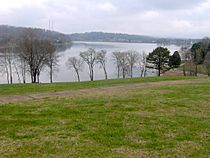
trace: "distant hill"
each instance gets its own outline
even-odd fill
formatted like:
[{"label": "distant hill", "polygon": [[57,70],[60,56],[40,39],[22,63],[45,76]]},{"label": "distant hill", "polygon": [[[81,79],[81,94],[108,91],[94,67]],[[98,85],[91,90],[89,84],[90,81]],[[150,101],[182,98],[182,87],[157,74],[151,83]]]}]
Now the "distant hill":
[{"label": "distant hill", "polygon": [[[51,31],[43,29],[37,28],[31,28],[43,37],[54,42],[63,44],[64,43],[71,43],[71,41],[83,41],[104,42],[116,42],[137,43],[157,43],[163,45],[168,45],[172,44],[179,45],[191,45],[191,44],[199,41],[199,39],[187,39],[167,38],[161,38],[148,36],[138,35],[133,35],[118,33],[111,33],[97,32],[77,33],[71,34],[69,35],[61,33],[55,31]],[[24,31],[27,28],[23,27],[19,27],[4,25],[0,25],[0,42],[6,39],[18,39]]]},{"label": "distant hill", "polygon": [[112,33],[94,32],[91,32],[87,33],[79,33],[71,34],[70,36],[73,41],[83,41],[81,40],[88,41],[92,41],[109,42],[131,42],[129,43],[136,42],[156,42],[157,39],[153,37],[145,36],[136,35],[132,35],[117,33]]},{"label": "distant hill", "polygon": [[157,43],[166,45],[169,44],[184,45],[188,45],[196,42],[200,40],[198,39],[186,39],[168,38],[161,38],[148,36],[138,35],[133,35],[117,33],[113,33],[95,32],[87,32],[85,33],[75,33],[70,35],[70,37],[72,40],[73,41],[86,41],[105,42],[117,42],[136,43]]},{"label": "distant hill", "polygon": [[[58,43],[66,43],[71,42],[71,40],[69,36],[58,32],[46,30],[44,29],[34,28],[30,28],[32,29],[38,34],[42,36],[44,38],[52,41]],[[0,43],[2,40],[9,39],[18,39],[24,32],[26,28],[22,27],[17,27],[4,25],[0,25]]]}]

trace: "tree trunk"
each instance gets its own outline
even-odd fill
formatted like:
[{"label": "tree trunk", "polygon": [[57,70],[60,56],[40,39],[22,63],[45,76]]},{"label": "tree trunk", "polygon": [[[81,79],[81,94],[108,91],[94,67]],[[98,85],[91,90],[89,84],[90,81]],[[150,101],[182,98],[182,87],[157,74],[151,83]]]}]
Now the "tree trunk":
[{"label": "tree trunk", "polygon": [[145,66],[144,65],[143,77],[146,77],[146,71],[147,71]]},{"label": "tree trunk", "polygon": [[196,63],[195,70],[195,76],[197,76],[198,69],[198,65]]},{"label": "tree trunk", "polygon": [[23,83],[24,84],[26,84],[26,73],[25,66],[23,72],[22,70]]},{"label": "tree trunk", "polygon": [[125,69],[123,69],[123,79],[125,79]]},{"label": "tree trunk", "polygon": [[107,80],[108,79],[108,75],[107,74],[105,64],[103,67],[105,75],[105,79]]},{"label": "tree trunk", "polygon": [[186,65],[184,63],[183,68],[183,75],[186,76]]},{"label": "tree trunk", "polygon": [[21,80],[18,69],[16,65],[14,65],[14,69],[15,68],[18,79],[19,83],[21,83]]},{"label": "tree trunk", "polygon": [[37,70],[34,70],[33,75],[33,82],[31,83],[36,83],[37,81],[37,72],[38,74]]},{"label": "tree trunk", "polygon": [[80,82],[80,78],[79,73],[76,69],[77,79],[78,77],[78,82]]},{"label": "tree trunk", "polygon": [[145,66],[144,69],[144,73],[143,77],[146,77],[146,74],[147,70]]},{"label": "tree trunk", "polygon": [[31,71],[30,75],[31,73],[31,83],[34,83],[33,78],[33,73]]},{"label": "tree trunk", "polygon": [[94,79],[94,71],[92,67],[91,73],[92,71],[91,75],[92,73],[91,80],[92,82]]},{"label": "tree trunk", "polygon": [[8,85],[10,83],[9,80],[9,73],[7,68],[6,66],[6,71],[7,81]]},{"label": "tree trunk", "polygon": [[26,79],[24,75],[23,80],[23,84],[26,84]]},{"label": "tree trunk", "polygon": [[92,78],[92,72],[91,69],[89,73],[91,73],[89,75],[91,81]]},{"label": "tree trunk", "polygon": [[9,64],[9,68],[10,80],[10,84],[13,84],[13,80],[12,71],[12,67],[10,62]]},{"label": "tree trunk", "polygon": [[51,62],[50,67],[50,83],[53,83],[53,67]]},{"label": "tree trunk", "polygon": [[132,65],[130,69],[131,73],[130,71],[131,75],[131,78],[133,78],[133,69]]},{"label": "tree trunk", "polygon": [[26,69],[25,60],[24,63],[22,64],[24,64],[22,68],[21,67],[22,71],[22,74],[23,84],[27,83],[26,82]]},{"label": "tree trunk", "polygon": [[31,83],[36,83],[36,74],[34,74],[33,77],[33,82]]},{"label": "tree trunk", "polygon": [[37,77],[37,83],[40,83],[40,74],[38,72]]},{"label": "tree trunk", "polygon": [[31,65],[30,68],[30,73],[31,79],[31,83],[34,83],[33,70]]},{"label": "tree trunk", "polygon": [[160,78],[161,71],[160,67],[158,70],[158,75]]},{"label": "tree trunk", "polygon": [[158,75],[160,78],[161,71],[161,67],[160,60],[159,58],[158,69]]},{"label": "tree trunk", "polygon": [[143,76],[143,72],[144,70],[143,69],[140,71],[141,73],[140,77],[142,78]]},{"label": "tree trunk", "polygon": [[120,77],[120,70],[119,65],[117,69],[118,69],[118,80]]}]

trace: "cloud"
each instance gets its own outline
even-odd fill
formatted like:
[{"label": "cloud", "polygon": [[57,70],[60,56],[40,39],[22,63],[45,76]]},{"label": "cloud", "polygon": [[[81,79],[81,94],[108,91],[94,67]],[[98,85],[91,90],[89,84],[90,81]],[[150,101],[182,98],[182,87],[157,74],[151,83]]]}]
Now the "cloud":
[{"label": "cloud", "polygon": [[96,7],[104,11],[110,11],[108,12],[116,11],[117,10],[115,6],[111,3],[109,2],[104,2],[106,3],[102,3],[97,5],[99,7]]},{"label": "cloud", "polygon": [[54,20],[55,30],[67,33],[79,32],[94,31],[117,32],[136,34],[141,34],[158,36],[163,37],[167,36],[184,37],[199,37],[208,36],[210,33],[209,26],[210,28],[210,0],[186,0],[182,1],[178,0],[123,0],[79,0],[36,0],[32,1],[24,0],[0,0],[0,18],[1,24],[5,24],[21,26],[27,26],[47,28],[49,19]]}]

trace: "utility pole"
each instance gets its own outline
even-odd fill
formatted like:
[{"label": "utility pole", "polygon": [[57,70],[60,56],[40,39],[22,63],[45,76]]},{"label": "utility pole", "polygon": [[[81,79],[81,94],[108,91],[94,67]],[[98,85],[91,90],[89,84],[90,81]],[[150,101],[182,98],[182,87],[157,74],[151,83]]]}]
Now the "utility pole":
[{"label": "utility pole", "polygon": [[49,20],[49,31],[54,31],[54,21],[52,20],[53,21]]},{"label": "utility pole", "polygon": [[49,31],[51,31],[51,21],[49,19]]}]

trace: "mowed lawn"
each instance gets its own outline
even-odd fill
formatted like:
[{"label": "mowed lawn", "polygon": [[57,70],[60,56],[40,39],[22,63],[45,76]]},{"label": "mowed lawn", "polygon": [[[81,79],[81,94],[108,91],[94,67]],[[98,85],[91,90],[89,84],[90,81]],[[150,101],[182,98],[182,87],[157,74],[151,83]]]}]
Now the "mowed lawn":
[{"label": "mowed lawn", "polygon": [[[47,84],[49,83],[41,84],[15,84],[11,85],[5,84],[0,84],[0,97],[2,96],[15,95],[21,95],[38,93],[51,92],[55,92],[69,90],[89,89],[90,88],[108,87],[112,86],[125,85],[137,83],[153,82],[164,81],[173,81],[180,80],[197,79],[198,77],[179,77],[152,77],[127,79],[117,79],[103,80],[88,82],[90,81],[84,82],[79,82],[81,83],[73,82],[59,83]],[[198,78],[206,78],[204,77],[200,77]]]},{"label": "mowed lawn", "polygon": [[99,93],[85,94],[78,96],[41,99],[23,103],[8,104],[0,106],[0,157],[58,157],[67,158],[90,157],[88,158],[100,157],[104,158],[111,157],[131,157],[135,158],[140,157],[183,157],[208,158],[210,155],[209,149],[210,145],[209,133],[210,129],[210,82],[198,83],[182,85],[147,88],[124,91],[114,91],[111,93]]}]

